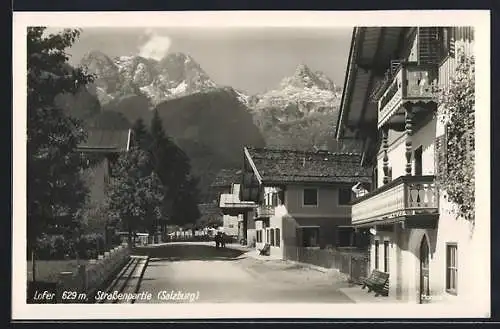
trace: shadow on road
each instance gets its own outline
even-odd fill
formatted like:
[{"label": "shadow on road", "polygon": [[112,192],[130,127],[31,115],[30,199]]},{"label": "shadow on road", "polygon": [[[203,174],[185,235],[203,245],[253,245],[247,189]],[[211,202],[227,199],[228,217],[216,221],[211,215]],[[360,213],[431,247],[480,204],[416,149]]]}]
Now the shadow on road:
[{"label": "shadow on road", "polygon": [[175,261],[198,260],[217,260],[228,261],[237,260],[245,251],[227,248],[217,249],[213,246],[206,245],[186,244],[167,244],[163,245],[150,247],[138,247],[134,249],[133,254],[136,255],[150,256],[150,263],[153,262],[163,260]]}]

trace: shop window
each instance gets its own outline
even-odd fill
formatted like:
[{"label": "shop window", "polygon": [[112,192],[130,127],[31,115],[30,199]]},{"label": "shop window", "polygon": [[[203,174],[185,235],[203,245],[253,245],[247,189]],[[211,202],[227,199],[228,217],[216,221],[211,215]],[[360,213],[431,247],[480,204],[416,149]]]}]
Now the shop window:
[{"label": "shop window", "polygon": [[302,246],[305,247],[318,247],[319,245],[319,227],[308,227],[306,228],[302,228]]}]

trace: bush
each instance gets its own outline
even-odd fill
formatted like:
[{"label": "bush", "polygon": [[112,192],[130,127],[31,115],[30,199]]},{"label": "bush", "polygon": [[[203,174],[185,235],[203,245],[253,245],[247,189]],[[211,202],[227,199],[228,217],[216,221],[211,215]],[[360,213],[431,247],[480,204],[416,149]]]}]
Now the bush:
[{"label": "bush", "polygon": [[[75,259],[77,254],[80,259],[96,259],[99,253],[103,253],[106,249],[104,235],[94,233],[90,234],[82,235],[76,245],[72,239],[67,239],[62,235],[43,235],[37,242],[37,259],[46,260],[52,260]],[[112,236],[110,239],[110,245],[115,246],[119,244],[119,236]]]},{"label": "bush", "polygon": [[68,240],[62,235],[45,235],[38,239],[37,244],[37,258],[44,260],[62,260],[67,258],[71,258],[72,254],[73,246],[73,242]]},{"label": "bush", "polygon": [[88,259],[97,258],[98,254],[103,252],[105,248],[105,240],[102,234],[92,233],[94,234],[88,234],[81,236],[77,245],[76,251],[79,257],[83,259]]}]

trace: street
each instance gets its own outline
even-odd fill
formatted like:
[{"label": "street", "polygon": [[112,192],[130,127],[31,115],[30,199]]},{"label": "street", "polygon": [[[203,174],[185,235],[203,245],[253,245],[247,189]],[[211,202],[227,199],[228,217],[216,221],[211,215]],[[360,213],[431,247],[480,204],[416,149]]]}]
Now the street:
[{"label": "street", "polygon": [[300,265],[278,260],[269,260],[251,256],[255,251],[248,251],[229,248],[223,249],[216,249],[213,244],[201,243],[173,243],[150,247],[141,248],[135,252],[150,256],[150,260],[143,277],[138,293],[144,292],[152,294],[152,300],[139,300],[135,303],[177,303],[181,302],[216,303],[250,303],[254,302],[279,303],[295,303],[300,302],[323,303],[349,303],[354,302],[338,289],[348,286],[346,282],[332,274],[325,273]]}]

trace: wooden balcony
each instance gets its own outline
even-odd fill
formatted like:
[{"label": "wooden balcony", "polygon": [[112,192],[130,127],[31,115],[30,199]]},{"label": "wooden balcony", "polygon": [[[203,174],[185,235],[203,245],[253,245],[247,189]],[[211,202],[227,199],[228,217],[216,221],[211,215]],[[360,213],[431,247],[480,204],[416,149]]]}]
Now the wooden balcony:
[{"label": "wooden balcony", "polygon": [[250,201],[241,201],[238,194],[221,194],[219,202],[219,207],[224,215],[236,216],[243,213],[251,210],[256,207],[255,203]]},{"label": "wooden balcony", "polygon": [[387,81],[376,94],[380,95],[378,98],[378,129],[386,124],[399,126],[400,130],[404,129],[405,113],[405,107],[411,104],[413,114],[418,115],[433,110],[437,109],[436,97],[433,90],[433,83],[437,80],[438,72],[437,66],[429,64],[427,65],[418,64],[414,62],[400,62],[396,67],[392,69]]},{"label": "wooden balcony", "polygon": [[256,218],[268,218],[274,216],[275,212],[275,210],[274,206],[266,205],[259,205],[256,209]]},{"label": "wooden balcony", "polygon": [[439,213],[439,198],[434,176],[402,176],[397,179],[353,201],[352,206],[352,225],[359,227],[364,226],[392,224],[398,222],[405,222],[409,228],[429,228],[435,226]]}]

